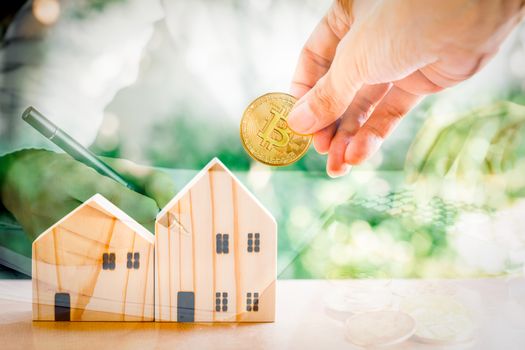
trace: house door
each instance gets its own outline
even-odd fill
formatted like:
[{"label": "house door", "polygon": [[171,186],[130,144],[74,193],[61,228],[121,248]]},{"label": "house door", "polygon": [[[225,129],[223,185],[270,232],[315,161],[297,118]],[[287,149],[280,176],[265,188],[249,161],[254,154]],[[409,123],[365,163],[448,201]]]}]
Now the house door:
[{"label": "house door", "polygon": [[194,322],[194,313],[195,307],[194,302],[195,304],[194,292],[178,292],[177,299],[177,322]]},{"label": "house door", "polygon": [[70,294],[68,293],[56,293],[55,296],[55,321],[70,321]]}]

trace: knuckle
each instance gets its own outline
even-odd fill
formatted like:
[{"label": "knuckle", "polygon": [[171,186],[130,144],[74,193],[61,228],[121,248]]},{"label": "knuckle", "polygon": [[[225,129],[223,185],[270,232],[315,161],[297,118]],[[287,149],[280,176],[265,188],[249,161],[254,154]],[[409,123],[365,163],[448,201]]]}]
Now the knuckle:
[{"label": "knuckle", "polygon": [[368,96],[369,95],[363,94],[362,95],[355,99],[355,105],[358,111],[365,112],[367,112],[374,106],[375,102]]},{"label": "knuckle", "polygon": [[351,114],[354,121],[352,127],[359,127],[365,123],[369,118],[374,106],[374,102],[367,97],[363,96],[355,99],[352,103],[351,109]]},{"label": "knuckle", "polygon": [[402,119],[406,112],[406,111],[403,107],[396,104],[389,103],[385,102],[382,108],[382,112],[383,112],[385,117],[389,119],[389,123],[394,124],[398,122]]},{"label": "knuckle", "polygon": [[322,56],[314,51],[314,50],[307,46],[306,45],[303,49],[303,54],[307,61],[310,61],[317,65],[321,67],[326,68],[330,67],[331,63],[331,60]]},{"label": "knuckle", "polygon": [[341,114],[341,108],[342,104],[338,97],[334,94],[328,89],[324,86],[314,89],[313,94],[314,106],[311,106],[315,109],[314,112],[318,115],[324,116],[331,119],[334,119]]},{"label": "knuckle", "polygon": [[357,133],[357,132],[364,122],[363,119],[366,118],[362,114],[358,114],[351,118],[345,119],[344,123],[341,123],[339,131],[340,130],[341,132],[345,132],[346,135],[351,136]]},{"label": "knuckle", "polygon": [[374,125],[365,125],[364,129],[366,130],[367,134],[376,138],[377,139],[383,139],[385,138],[387,133],[385,129],[379,128]]}]

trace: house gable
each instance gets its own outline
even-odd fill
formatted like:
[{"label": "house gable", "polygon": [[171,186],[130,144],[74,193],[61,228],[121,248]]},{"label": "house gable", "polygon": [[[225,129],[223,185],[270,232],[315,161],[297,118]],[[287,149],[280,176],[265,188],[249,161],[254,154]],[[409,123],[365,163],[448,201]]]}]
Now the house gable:
[{"label": "house gable", "polygon": [[[39,236],[32,244],[33,256],[33,320],[60,320],[63,315],[66,320],[77,321],[138,321],[153,320],[153,276],[154,236],[131,218],[102,196],[97,194],[78,207]],[[67,309],[59,318],[56,312],[61,309]],[[62,305],[64,300],[67,300],[67,307]]]},{"label": "house gable", "polygon": [[261,208],[265,215],[275,222],[273,215],[268,210],[246,187],[219,159],[215,157],[188,183],[181,189],[173,199],[171,199],[157,215],[157,222],[163,224],[167,223],[167,214],[192,187],[209,172],[214,171],[225,171],[232,178],[242,191],[246,192],[247,196],[257,204],[257,206]]},{"label": "house gable", "polygon": [[157,321],[198,322],[268,322],[274,320],[277,241],[277,225],[272,215],[218,159],[214,158],[173,198],[157,216],[155,242],[155,287],[155,317]]},{"label": "house gable", "polygon": [[110,217],[114,216],[121,222],[148,242],[154,244],[154,238],[153,234],[141,225],[115,205],[108,200],[102,195],[97,193],[81,204],[41,234],[33,241],[33,245],[39,241],[43,237],[53,231],[53,229],[67,221],[72,217],[73,217],[81,210],[87,206],[90,206],[107,215]]}]

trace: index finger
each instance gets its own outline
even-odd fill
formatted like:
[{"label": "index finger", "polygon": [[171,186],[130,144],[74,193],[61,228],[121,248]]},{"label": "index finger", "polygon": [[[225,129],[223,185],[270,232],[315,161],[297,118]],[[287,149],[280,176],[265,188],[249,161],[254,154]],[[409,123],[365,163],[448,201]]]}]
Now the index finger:
[{"label": "index finger", "polygon": [[295,72],[292,81],[290,91],[292,95],[299,99],[314,86],[319,79],[327,72],[334,58],[337,46],[344,35],[349,29],[350,25],[349,20],[350,16],[346,16],[344,11],[339,8],[340,5],[336,2],[332,6],[327,13],[316,27],[306,42],[301,52]]}]

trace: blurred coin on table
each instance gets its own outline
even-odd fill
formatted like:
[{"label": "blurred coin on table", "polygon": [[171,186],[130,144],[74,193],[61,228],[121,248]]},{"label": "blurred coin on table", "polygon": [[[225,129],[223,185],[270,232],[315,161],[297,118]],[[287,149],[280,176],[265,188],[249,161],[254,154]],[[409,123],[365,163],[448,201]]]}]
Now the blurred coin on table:
[{"label": "blurred coin on table", "polygon": [[450,345],[469,342],[473,339],[475,328],[472,318],[468,309],[455,298],[447,295],[423,295],[418,297],[408,298],[402,301],[400,305],[400,310],[412,316],[417,321],[417,328],[413,338],[420,342],[441,345]]},{"label": "blurred coin on table", "polygon": [[347,340],[356,345],[364,347],[379,347],[388,346],[400,343],[406,340],[412,336],[416,329],[416,321],[408,314],[398,311],[386,310],[382,311],[368,312],[351,316],[345,323],[345,335]]},{"label": "blurred coin on table", "polygon": [[390,307],[392,303],[392,296],[388,288],[374,288],[371,286],[357,285],[334,289],[327,294],[324,299],[325,309],[327,315],[332,318],[340,321],[344,321],[350,316],[354,314],[366,312],[383,310]]},{"label": "blurred coin on table", "polygon": [[312,139],[312,135],[301,135],[296,133],[289,128],[287,122],[288,114],[297,100],[293,96],[283,93],[268,93],[254,100],[246,109],[241,120],[240,131],[241,140],[244,148],[250,156],[258,161],[271,166],[285,166],[293,163],[303,157],[307,151]]}]

